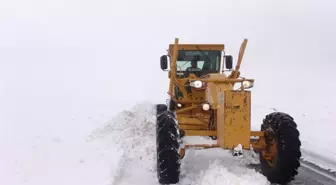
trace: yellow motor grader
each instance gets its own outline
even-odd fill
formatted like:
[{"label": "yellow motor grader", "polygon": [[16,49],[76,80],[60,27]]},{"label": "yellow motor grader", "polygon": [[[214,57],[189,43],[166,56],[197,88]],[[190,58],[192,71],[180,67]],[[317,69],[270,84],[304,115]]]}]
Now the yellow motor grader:
[{"label": "yellow motor grader", "polygon": [[[233,56],[225,54],[224,44],[179,44],[179,39],[175,38],[175,43],[169,45],[168,54],[160,56],[160,66],[163,71],[168,71],[168,76],[170,80],[168,93],[169,97],[166,103],[156,105],[156,116],[157,176],[160,184],[175,184],[179,182],[180,177],[180,162],[184,156],[186,149],[196,147],[204,149],[218,147],[227,150],[232,150],[233,156],[242,155],[243,150],[252,150],[259,154],[261,172],[272,183],[286,184],[294,179],[300,164],[301,150],[300,152],[301,143],[296,123],[290,115],[280,112],[273,112],[265,116],[262,122],[260,131],[251,131],[251,93],[248,89],[253,88],[254,80],[241,77],[239,71],[248,39],[243,40],[235,68],[233,68]],[[203,136],[216,140],[216,144],[203,144],[187,145],[181,142],[184,136]],[[229,72],[228,76],[225,72]]]}]

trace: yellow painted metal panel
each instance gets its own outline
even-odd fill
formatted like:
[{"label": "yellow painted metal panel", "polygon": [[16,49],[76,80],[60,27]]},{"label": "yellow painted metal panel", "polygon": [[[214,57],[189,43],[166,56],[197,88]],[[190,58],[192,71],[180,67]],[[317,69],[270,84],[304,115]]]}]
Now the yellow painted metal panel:
[{"label": "yellow painted metal panel", "polygon": [[[198,51],[199,49],[204,50],[224,50],[225,47],[224,44],[178,44],[178,50],[196,50]],[[174,44],[170,44],[169,47],[169,54],[171,54],[174,48]]]},{"label": "yellow painted metal panel", "polygon": [[224,143],[225,137],[225,129],[224,108],[224,93],[225,92],[221,91],[218,93],[218,97],[219,96],[217,100],[218,100],[217,113],[217,142],[220,147],[225,148],[225,141]]},{"label": "yellow painted metal panel", "polygon": [[224,133],[225,131],[224,137],[225,143],[223,148],[229,148],[231,149],[239,144],[242,144],[244,148],[249,148],[250,140],[250,129],[251,107],[251,91],[225,91],[224,106]]},{"label": "yellow painted metal panel", "polygon": [[202,125],[206,125],[198,119],[194,118],[180,117],[178,117],[178,123],[181,124],[189,124]]},{"label": "yellow painted metal panel", "polygon": [[186,124],[180,124],[179,122],[179,129],[184,130],[207,130],[208,128],[208,126],[206,125],[202,125]]},{"label": "yellow painted metal panel", "polygon": [[216,136],[217,134],[217,132],[216,131],[206,130],[184,130],[185,132],[185,136]]}]

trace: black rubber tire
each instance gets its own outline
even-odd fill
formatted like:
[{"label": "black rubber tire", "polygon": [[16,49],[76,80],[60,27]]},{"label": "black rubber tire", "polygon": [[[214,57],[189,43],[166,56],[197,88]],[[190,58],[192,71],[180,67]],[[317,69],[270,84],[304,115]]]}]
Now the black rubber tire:
[{"label": "black rubber tire", "polygon": [[167,110],[167,105],[163,104],[157,104],[156,107],[156,116],[160,115],[162,113]]},{"label": "black rubber tire", "polygon": [[[160,116],[163,112],[167,111],[167,105],[163,104],[157,104],[156,107],[156,117],[157,119],[159,115]],[[156,133],[158,131],[158,127],[156,127]]]},{"label": "black rubber tire", "polygon": [[157,174],[158,180],[160,184],[175,184],[179,182],[180,170],[180,166],[179,143],[179,134],[177,122],[174,113],[170,111],[166,111],[158,116],[157,121],[157,131],[156,135],[157,151]]},{"label": "black rubber tire", "polygon": [[262,132],[269,128],[274,131],[266,131],[265,134],[275,134],[275,140],[278,146],[277,163],[273,167],[269,165],[267,161],[263,158],[260,152],[260,158],[261,168],[262,174],[266,176],[268,180],[272,183],[282,184],[286,184],[293,180],[298,173],[298,169],[300,166],[300,161],[301,153],[300,149],[301,145],[301,142],[299,138],[300,133],[297,129],[297,125],[294,120],[291,116],[285,113],[278,112],[274,112],[266,116],[261,127]]}]

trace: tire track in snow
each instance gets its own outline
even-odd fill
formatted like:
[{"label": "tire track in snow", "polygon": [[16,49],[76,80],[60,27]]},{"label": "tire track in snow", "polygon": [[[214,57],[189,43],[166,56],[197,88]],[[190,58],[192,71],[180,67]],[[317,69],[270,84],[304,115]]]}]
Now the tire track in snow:
[{"label": "tire track in snow", "polygon": [[320,175],[330,180],[330,181],[335,183],[336,185],[336,177],[335,173],[332,173],[328,171],[322,169],[311,163],[307,162],[301,161],[301,166],[314,172],[315,173]]}]

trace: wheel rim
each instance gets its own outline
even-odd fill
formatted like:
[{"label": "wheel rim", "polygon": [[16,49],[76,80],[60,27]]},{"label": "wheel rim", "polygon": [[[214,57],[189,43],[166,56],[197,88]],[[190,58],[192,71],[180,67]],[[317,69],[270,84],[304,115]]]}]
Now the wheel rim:
[{"label": "wheel rim", "polygon": [[278,156],[278,152],[276,152],[276,153],[272,158],[271,160],[266,160],[269,166],[273,168],[276,167],[277,163],[278,165],[279,160]]},{"label": "wheel rim", "polygon": [[271,168],[275,168],[277,165],[279,161],[278,144],[279,143],[277,143],[275,138],[273,136],[273,138],[268,140],[268,144],[267,151],[264,157],[265,160]]}]

